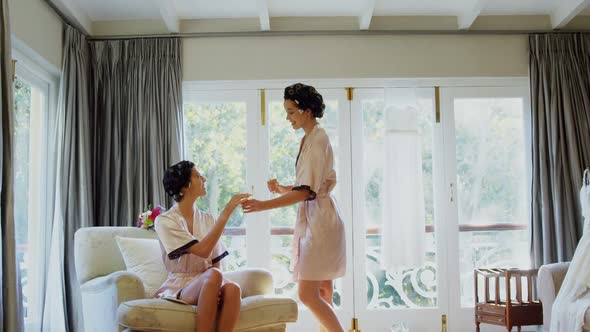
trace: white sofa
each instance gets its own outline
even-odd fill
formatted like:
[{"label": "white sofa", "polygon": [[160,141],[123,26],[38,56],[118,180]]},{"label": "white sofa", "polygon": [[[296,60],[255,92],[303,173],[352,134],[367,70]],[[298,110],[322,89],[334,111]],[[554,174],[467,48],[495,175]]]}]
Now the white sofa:
[{"label": "white sofa", "polygon": [[[566,275],[569,266],[569,262],[557,263],[544,265],[539,269],[537,282],[538,294],[543,306],[543,332],[550,332],[551,313],[553,304]],[[584,321],[583,332],[590,332],[590,310],[587,310],[585,314]]]},{"label": "white sofa", "polygon": [[[81,289],[85,332],[131,331],[195,331],[195,306],[183,305],[160,299],[146,298],[143,283],[136,274],[127,271],[119,249],[115,240],[116,236],[138,238],[157,238],[155,232],[133,227],[94,227],[79,229],[75,235],[75,258],[76,270]],[[298,311],[296,302],[289,298],[274,296],[272,277],[268,271],[260,269],[247,269],[240,271],[226,273],[225,276],[239,284],[242,290],[242,303],[240,317],[236,331],[262,331],[271,332],[285,331],[286,324],[297,320]]]}]

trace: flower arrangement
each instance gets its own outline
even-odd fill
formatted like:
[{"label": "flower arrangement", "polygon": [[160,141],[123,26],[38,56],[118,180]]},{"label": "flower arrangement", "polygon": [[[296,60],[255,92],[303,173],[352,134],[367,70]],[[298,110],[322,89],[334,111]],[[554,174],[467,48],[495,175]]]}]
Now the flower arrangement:
[{"label": "flower arrangement", "polygon": [[154,230],[154,224],[156,217],[166,210],[160,206],[158,205],[152,209],[150,205],[144,212],[139,215],[137,223],[137,227],[149,230]]}]

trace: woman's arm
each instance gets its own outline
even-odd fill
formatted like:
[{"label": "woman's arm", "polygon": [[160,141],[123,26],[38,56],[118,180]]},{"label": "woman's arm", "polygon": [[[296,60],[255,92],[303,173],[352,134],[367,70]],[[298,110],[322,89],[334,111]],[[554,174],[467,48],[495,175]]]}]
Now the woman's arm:
[{"label": "woman's arm", "polygon": [[233,196],[231,200],[227,204],[219,216],[213,227],[206,236],[197,243],[188,248],[189,252],[206,259],[210,255],[221,236],[229,218],[235,209],[243,200],[247,198],[250,194],[238,194]]},{"label": "woman's arm", "polygon": [[276,179],[272,179],[267,182],[267,185],[270,192],[278,194],[285,194],[291,191],[292,191],[293,187],[292,185],[280,185]]},{"label": "woman's arm", "polygon": [[306,190],[299,190],[295,191],[291,191],[281,196],[274,199],[264,201],[254,200],[246,200],[241,203],[243,211],[246,213],[255,212],[273,209],[287,206],[295,204],[306,200],[310,197],[310,193]]},{"label": "woman's arm", "polygon": [[294,186],[292,185],[286,185],[288,186],[282,185],[278,185],[280,195],[281,194],[285,194],[291,192]]}]

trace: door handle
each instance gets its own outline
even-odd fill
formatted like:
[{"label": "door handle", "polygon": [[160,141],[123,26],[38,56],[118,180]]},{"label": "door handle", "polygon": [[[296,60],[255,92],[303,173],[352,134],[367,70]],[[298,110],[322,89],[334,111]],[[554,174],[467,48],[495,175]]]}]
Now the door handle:
[{"label": "door handle", "polygon": [[450,202],[454,202],[454,183],[450,183],[450,187],[449,191],[450,197]]}]

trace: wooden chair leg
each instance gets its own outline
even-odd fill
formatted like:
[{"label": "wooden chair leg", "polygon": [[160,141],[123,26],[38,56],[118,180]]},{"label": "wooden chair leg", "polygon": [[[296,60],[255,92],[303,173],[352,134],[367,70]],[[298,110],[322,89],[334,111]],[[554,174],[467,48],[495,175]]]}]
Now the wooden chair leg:
[{"label": "wooden chair leg", "polygon": [[476,322],[476,332],[480,332],[480,323],[478,322]]},{"label": "wooden chair leg", "polygon": [[521,332],[521,326],[518,326],[517,328],[517,332]]}]

